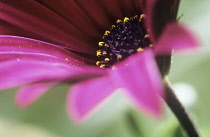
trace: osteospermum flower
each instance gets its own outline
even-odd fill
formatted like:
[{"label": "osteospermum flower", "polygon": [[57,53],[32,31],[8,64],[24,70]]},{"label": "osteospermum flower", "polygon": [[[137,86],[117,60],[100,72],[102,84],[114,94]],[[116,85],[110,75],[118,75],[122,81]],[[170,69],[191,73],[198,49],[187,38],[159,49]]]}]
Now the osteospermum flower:
[{"label": "osteospermum flower", "polygon": [[[165,74],[169,66],[168,62],[172,49],[179,50],[190,48],[196,46],[196,41],[192,35],[183,25],[179,25],[176,20],[177,11],[179,0],[92,0],[88,1],[76,0],[61,0],[57,1],[43,0],[1,0],[0,5],[0,59],[1,63],[0,68],[0,90],[17,86],[23,86],[17,93],[16,100],[17,104],[23,108],[27,107],[53,86],[61,82],[70,83],[76,83],[70,90],[67,100],[68,109],[74,120],[82,120],[87,116],[105,99],[113,93],[116,89],[120,88],[122,93],[129,97],[132,103],[137,109],[145,111],[156,116],[161,115],[161,105],[159,95],[163,96],[162,78]],[[156,59],[159,61],[157,66]]]}]

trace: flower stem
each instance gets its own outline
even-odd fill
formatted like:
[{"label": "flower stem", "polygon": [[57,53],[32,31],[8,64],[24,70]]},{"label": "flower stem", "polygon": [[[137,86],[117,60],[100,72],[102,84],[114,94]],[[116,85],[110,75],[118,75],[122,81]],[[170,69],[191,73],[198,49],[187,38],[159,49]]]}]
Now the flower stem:
[{"label": "flower stem", "polygon": [[182,126],[185,130],[189,137],[200,137],[200,136],[191,119],[189,115],[185,109],[177,98],[173,91],[173,90],[170,85],[170,83],[168,79],[166,79],[165,82],[165,101],[177,118]]}]

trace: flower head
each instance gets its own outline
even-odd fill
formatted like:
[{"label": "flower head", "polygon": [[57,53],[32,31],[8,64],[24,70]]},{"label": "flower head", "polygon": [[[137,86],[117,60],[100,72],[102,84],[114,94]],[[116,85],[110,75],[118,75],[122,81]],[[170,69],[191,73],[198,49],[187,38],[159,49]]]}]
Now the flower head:
[{"label": "flower head", "polygon": [[[40,0],[36,1],[32,0],[22,0],[16,1],[8,0],[0,1],[0,27],[1,31],[0,42],[0,59],[1,63],[0,70],[0,89],[4,89],[20,85],[24,86],[18,92],[16,98],[17,104],[22,107],[26,107],[32,103],[50,88],[55,85],[61,82],[70,83],[76,83],[71,89],[67,101],[68,110],[75,120],[83,120],[99,104],[117,89],[122,88],[121,92],[125,94],[138,109],[143,110],[157,116],[161,114],[161,105],[159,95],[163,96],[162,76],[166,73],[170,62],[170,56],[172,49],[179,50],[195,47],[197,42],[192,35],[183,25],[179,25],[176,21],[177,11],[179,0],[125,0],[121,1],[103,0],[102,1],[92,0],[85,2],[81,0],[66,0],[56,1]],[[166,61],[166,68],[161,68]],[[157,64],[155,58],[159,58]]]}]

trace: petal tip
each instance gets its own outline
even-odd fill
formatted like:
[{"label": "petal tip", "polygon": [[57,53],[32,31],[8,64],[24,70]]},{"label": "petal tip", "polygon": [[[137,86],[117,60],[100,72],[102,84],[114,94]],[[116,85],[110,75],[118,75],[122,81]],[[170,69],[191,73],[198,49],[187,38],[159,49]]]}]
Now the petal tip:
[{"label": "petal tip", "polygon": [[198,38],[195,33],[194,33],[190,30],[184,25],[175,23],[170,23],[165,29],[163,33],[158,41],[155,46],[155,53],[159,55],[160,54],[171,54],[171,53],[173,49],[176,51],[183,52],[196,50],[197,49],[199,45],[199,41]]},{"label": "petal tip", "polygon": [[[69,92],[67,96],[67,105],[66,109],[68,114],[71,119],[70,120],[74,123],[78,125],[80,125],[86,121],[88,116],[88,112],[83,114],[79,109],[76,104],[77,100],[76,102],[77,98],[77,93],[75,92]],[[75,88],[74,86],[73,88]]]},{"label": "petal tip", "polygon": [[18,94],[16,94],[15,99],[15,104],[21,109],[26,109],[30,104],[31,103],[27,103],[29,102],[27,101],[23,98],[21,98],[23,97]]}]

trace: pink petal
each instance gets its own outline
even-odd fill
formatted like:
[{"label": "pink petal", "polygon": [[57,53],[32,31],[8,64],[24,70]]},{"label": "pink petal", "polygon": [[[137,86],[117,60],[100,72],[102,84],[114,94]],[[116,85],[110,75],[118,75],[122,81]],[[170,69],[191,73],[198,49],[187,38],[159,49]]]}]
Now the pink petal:
[{"label": "pink petal", "polygon": [[74,63],[78,65],[80,64],[84,64],[83,60],[84,61],[88,63],[95,63],[95,61],[91,61],[87,59],[81,57],[71,52],[64,49],[63,49],[57,45],[52,44],[40,41],[27,38],[13,36],[1,35],[0,38],[0,47],[1,49],[0,54],[5,54],[9,56],[12,56],[12,54],[16,54],[20,53],[20,57],[22,55],[30,54],[36,56],[41,55],[50,56],[56,58],[60,60],[63,60],[63,62],[70,63]]},{"label": "pink petal", "polygon": [[65,82],[70,83],[93,78],[98,77],[102,75],[104,75],[105,71],[100,71],[97,69],[90,69],[92,70],[87,69],[87,70],[81,67],[70,65],[68,66],[61,63],[56,63],[36,61],[30,62],[32,61],[20,61],[16,60],[14,61],[10,61],[2,62],[0,68],[0,77],[1,75],[0,84],[0,90],[26,84],[37,82],[45,82],[43,83],[50,82]]},{"label": "pink petal", "polygon": [[125,88],[125,93],[131,100],[137,108],[139,110],[144,110],[155,116],[159,116],[161,114],[162,110],[160,98],[163,94],[163,88],[161,80],[161,77],[159,73],[157,65],[156,65],[153,53],[151,50],[146,50],[140,53],[139,53],[132,56],[126,60],[118,64],[114,70],[110,72],[110,76],[112,79],[112,81],[116,87],[117,88]]},{"label": "pink petal", "polygon": [[65,65],[52,63],[34,62],[20,61],[16,60],[18,61],[12,61],[2,62],[0,68],[0,77],[1,75],[0,84],[0,90],[7,89],[5,88],[10,88],[16,86],[29,83],[38,81],[42,80],[59,79],[69,74],[68,69]]},{"label": "pink petal", "polygon": [[[0,34],[7,35],[13,35],[27,37],[39,40],[48,42],[62,46],[69,49],[88,53],[92,54],[96,50],[94,46],[92,46],[95,42],[91,40],[83,33],[77,28],[67,21],[62,17],[57,14],[50,9],[42,5],[35,1],[30,0],[30,1],[21,0],[15,1],[6,0],[0,2],[1,7],[0,18],[0,28],[7,28],[0,31]],[[68,44],[72,44],[71,46]]]},{"label": "pink petal", "polygon": [[21,108],[25,108],[27,107],[33,103],[39,98],[48,90],[55,84],[53,83],[36,83],[38,84],[34,84],[26,86],[18,90],[18,91],[16,95],[16,104]]},{"label": "pink petal", "polygon": [[0,90],[17,86],[22,84],[26,84],[39,81],[50,81],[48,80],[59,82],[61,81],[66,82],[75,82],[86,79],[92,78],[96,76],[97,77],[103,74],[105,70],[100,69],[86,64],[84,64],[84,60],[88,62],[88,60],[80,57],[75,54],[71,53],[72,52],[60,48],[55,45],[50,44],[39,41],[19,37],[9,36],[0,36],[0,42],[1,40],[0,47],[1,48],[0,55],[0,78],[1,76],[0,83]]},{"label": "pink petal", "polygon": [[198,45],[197,39],[195,37],[193,33],[189,31],[186,27],[182,25],[178,25],[177,23],[173,23],[173,24],[168,25],[165,29],[162,35],[155,46],[155,53],[158,54],[170,54],[174,48],[175,51],[181,51],[196,48]]},{"label": "pink petal", "polygon": [[99,104],[101,104],[104,99],[108,97],[113,91],[112,83],[111,83],[107,77],[102,77],[100,78],[99,78],[82,82],[79,83],[73,86],[68,96],[67,101],[68,108],[67,108],[69,113],[75,122],[81,122],[87,118]]}]

